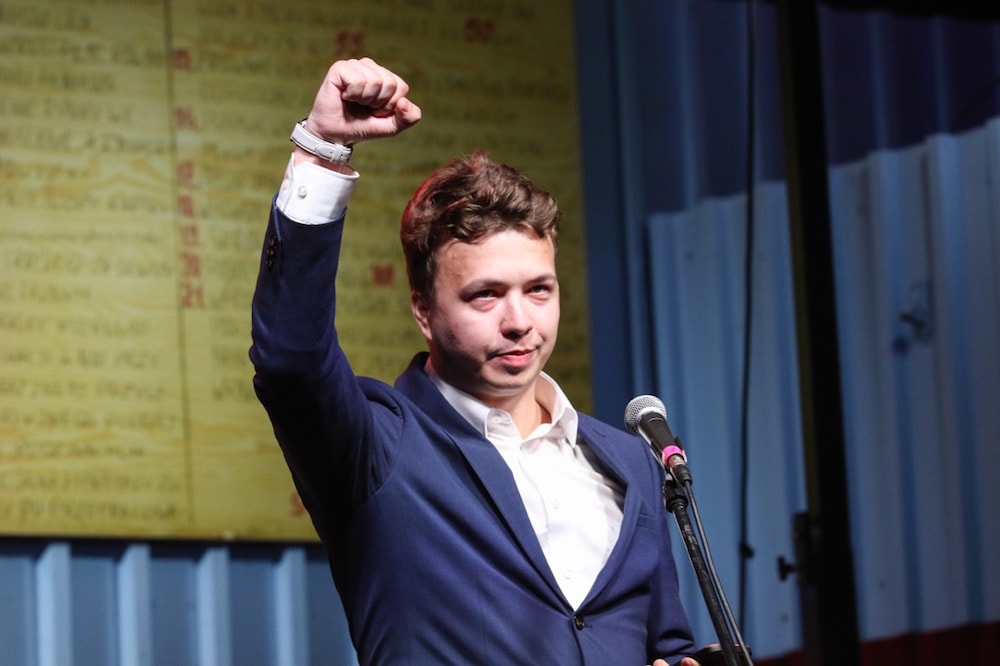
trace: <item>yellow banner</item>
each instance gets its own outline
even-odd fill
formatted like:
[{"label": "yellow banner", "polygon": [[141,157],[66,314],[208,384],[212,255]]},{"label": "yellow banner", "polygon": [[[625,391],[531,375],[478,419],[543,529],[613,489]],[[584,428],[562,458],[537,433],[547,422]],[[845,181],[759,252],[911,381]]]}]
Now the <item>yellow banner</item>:
[{"label": "yellow banner", "polygon": [[0,531],[5,534],[161,538],[310,540],[314,536],[252,386],[249,360],[249,310],[268,207],[292,148],[287,138],[293,123],[305,116],[330,61],[367,54],[406,77],[425,117],[419,127],[393,140],[361,145],[352,162],[363,175],[352,204],[339,283],[341,336],[356,371],[391,381],[424,344],[410,317],[405,272],[398,240],[398,218],[409,196],[429,171],[453,156],[481,148],[521,169],[557,196],[565,214],[559,254],[564,313],[559,348],[549,368],[580,408],[590,408],[580,175],[571,0],[303,0],[290,4],[248,0],[0,0]]}]

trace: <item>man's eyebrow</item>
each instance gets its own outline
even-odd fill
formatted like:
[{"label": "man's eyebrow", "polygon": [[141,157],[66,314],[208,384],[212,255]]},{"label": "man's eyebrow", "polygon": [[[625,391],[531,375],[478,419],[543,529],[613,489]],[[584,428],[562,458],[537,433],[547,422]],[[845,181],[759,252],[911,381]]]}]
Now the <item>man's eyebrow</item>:
[{"label": "man's eyebrow", "polygon": [[[465,291],[470,290],[474,291],[494,287],[508,286],[512,283],[506,280],[485,277],[475,279],[465,284],[460,287],[461,291]],[[517,282],[527,284],[534,284],[546,282],[558,282],[557,274],[553,272],[545,272],[531,278]]]}]

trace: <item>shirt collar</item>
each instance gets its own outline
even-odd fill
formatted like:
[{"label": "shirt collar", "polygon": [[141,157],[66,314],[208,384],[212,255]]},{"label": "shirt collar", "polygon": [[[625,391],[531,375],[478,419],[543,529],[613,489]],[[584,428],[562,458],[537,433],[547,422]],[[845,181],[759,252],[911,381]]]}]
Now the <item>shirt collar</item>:
[{"label": "shirt collar", "polygon": [[[578,420],[578,415],[567,397],[555,380],[545,373],[541,371],[536,384],[536,399],[551,415],[551,426],[548,432],[555,436],[556,429],[560,430],[571,447],[576,447]],[[428,361],[425,365],[425,370],[432,381],[438,388],[444,397],[480,434],[489,439],[487,432],[488,419],[492,413],[504,411],[490,407],[471,395],[458,389],[441,378]]]}]

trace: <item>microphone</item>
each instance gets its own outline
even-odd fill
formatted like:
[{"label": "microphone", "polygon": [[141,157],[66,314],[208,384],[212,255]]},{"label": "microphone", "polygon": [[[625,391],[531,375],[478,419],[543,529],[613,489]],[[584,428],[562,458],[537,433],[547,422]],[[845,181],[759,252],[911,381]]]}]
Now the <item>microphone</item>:
[{"label": "microphone", "polygon": [[659,398],[651,395],[636,396],[627,404],[624,418],[626,426],[630,432],[639,435],[645,439],[654,455],[674,478],[681,483],[691,483],[691,477],[685,454],[671,431],[667,422],[665,406]]}]

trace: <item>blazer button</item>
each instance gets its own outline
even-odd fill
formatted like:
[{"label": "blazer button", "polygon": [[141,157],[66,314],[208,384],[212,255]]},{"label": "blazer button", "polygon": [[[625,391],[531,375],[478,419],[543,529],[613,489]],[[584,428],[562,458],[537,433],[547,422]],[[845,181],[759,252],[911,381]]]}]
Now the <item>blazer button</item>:
[{"label": "blazer button", "polygon": [[269,270],[273,267],[277,251],[278,241],[276,235],[271,234],[267,240],[265,256],[266,256],[266,266]]},{"label": "blazer button", "polygon": [[574,625],[577,630],[583,630],[585,627],[585,623],[584,618],[578,615],[573,617],[573,621]]}]

